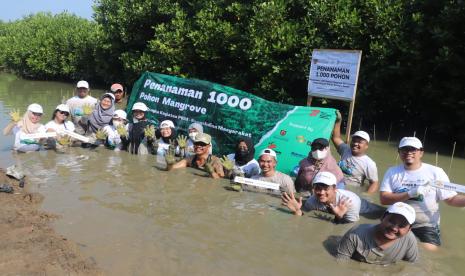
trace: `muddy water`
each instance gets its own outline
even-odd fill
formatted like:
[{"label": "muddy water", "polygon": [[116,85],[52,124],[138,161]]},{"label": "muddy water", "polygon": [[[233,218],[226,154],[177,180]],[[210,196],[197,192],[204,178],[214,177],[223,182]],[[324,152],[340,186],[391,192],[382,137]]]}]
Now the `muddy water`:
[{"label": "muddy water", "polygon": [[[67,154],[57,154],[53,151],[22,154],[13,154],[10,150],[14,138],[10,137],[0,137],[0,166],[5,167],[15,163],[21,165],[34,185],[30,188],[45,195],[44,209],[63,216],[54,224],[57,231],[78,244],[85,255],[94,259],[110,275],[201,274],[231,275],[236,274],[272,275],[325,273],[326,275],[345,274],[383,275],[426,274],[444,275],[459,274],[465,267],[465,230],[464,209],[442,206],[442,220],[441,231],[444,244],[438,253],[429,253],[421,249],[421,260],[415,265],[403,263],[385,267],[357,263],[337,264],[331,256],[336,240],[351,226],[331,224],[316,214],[307,214],[303,217],[295,217],[280,208],[280,200],[263,194],[230,192],[225,189],[226,181],[215,181],[205,177],[200,172],[190,169],[167,172],[158,169],[154,157],[135,157],[123,152],[118,153],[99,148],[92,150],[74,148]],[[30,102],[38,102],[44,106],[47,113],[43,119],[43,124],[48,120],[53,109],[63,96],[70,96],[73,88],[72,84],[27,81],[5,74],[0,74],[0,126],[4,126],[8,121],[7,113],[13,108],[25,108]],[[378,163],[381,178],[387,167],[396,164],[395,145],[377,141],[370,144],[370,154]],[[453,182],[465,184],[465,160],[455,158],[449,176]],[[448,172],[450,157],[439,155],[438,164]],[[435,164],[435,155],[426,154],[424,161]],[[362,218],[362,223],[376,223],[376,220]]]}]

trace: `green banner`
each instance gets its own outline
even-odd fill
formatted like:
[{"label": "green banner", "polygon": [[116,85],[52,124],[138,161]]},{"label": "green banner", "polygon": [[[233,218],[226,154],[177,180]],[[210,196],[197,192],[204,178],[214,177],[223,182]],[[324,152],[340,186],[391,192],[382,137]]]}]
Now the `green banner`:
[{"label": "green banner", "polygon": [[149,72],[145,72],[134,85],[127,107],[128,117],[132,119],[131,108],[135,102],[144,102],[149,108],[147,115],[148,119],[156,124],[169,118],[177,125],[178,131],[186,133],[189,125],[194,122],[202,124],[205,132],[213,136],[213,153],[219,156],[234,152],[234,147],[240,137],[248,137],[252,139],[256,147],[256,159],[263,148],[271,148],[277,152],[278,158],[277,170],[289,174],[302,158],[307,157],[311,142],[318,137],[329,138],[335,121],[335,110],[330,108],[302,107],[271,102],[237,89],[206,81],[194,79],[188,79]]}]

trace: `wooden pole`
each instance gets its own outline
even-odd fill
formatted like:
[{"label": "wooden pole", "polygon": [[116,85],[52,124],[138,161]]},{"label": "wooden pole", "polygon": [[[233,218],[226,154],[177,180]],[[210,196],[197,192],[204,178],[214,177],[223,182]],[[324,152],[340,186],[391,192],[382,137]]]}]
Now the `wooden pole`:
[{"label": "wooden pole", "polygon": [[376,127],[374,123],[373,130],[373,139],[376,143]]},{"label": "wooden pole", "polygon": [[348,119],[347,127],[346,132],[346,143],[349,144],[350,142],[350,138],[352,123],[353,116],[354,110],[355,101],[351,101],[350,104]]},{"label": "wooden pole", "polygon": [[313,97],[309,95],[308,94],[307,101],[307,106],[311,106],[312,101]]},{"label": "wooden pole", "polygon": [[435,159],[435,166],[438,166],[438,153],[436,150]]},{"label": "wooden pole", "polygon": [[425,147],[426,137],[427,129],[429,128],[426,127],[424,132],[423,141],[422,140],[423,147]]},{"label": "wooden pole", "polygon": [[453,145],[453,149],[452,153],[449,167],[448,174],[450,173],[452,167],[453,159],[455,152],[456,144],[456,140]]},{"label": "wooden pole", "polygon": [[414,131],[413,136],[414,137],[416,137],[416,131]]},{"label": "wooden pole", "polygon": [[363,118],[360,118],[359,125],[358,131],[359,130],[363,129],[362,128],[362,122]]}]

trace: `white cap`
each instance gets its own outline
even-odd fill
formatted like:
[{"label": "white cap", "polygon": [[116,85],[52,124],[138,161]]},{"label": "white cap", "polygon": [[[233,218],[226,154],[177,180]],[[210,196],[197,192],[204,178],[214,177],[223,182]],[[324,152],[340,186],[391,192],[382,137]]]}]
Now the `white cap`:
[{"label": "white cap", "polygon": [[367,141],[368,142],[370,142],[370,137],[368,133],[364,131],[356,131],[353,135],[352,133],[352,137],[359,137]]},{"label": "white cap", "polygon": [[170,120],[165,120],[160,123],[160,128],[173,128],[175,127],[173,122]]},{"label": "white cap", "polygon": [[115,101],[115,97],[114,94],[110,93],[105,93],[101,96],[101,100],[102,99],[106,97],[109,97],[113,100],[111,101]]},{"label": "white cap", "polygon": [[402,138],[399,144],[399,148],[406,147],[408,146],[413,147],[417,149],[419,149],[423,148],[422,142],[417,138],[415,137],[405,137],[403,138]]},{"label": "white cap", "polygon": [[56,111],[57,110],[70,113],[70,110],[68,105],[64,104],[60,104],[56,107]]},{"label": "white cap", "polygon": [[144,112],[145,112],[149,109],[148,108],[144,103],[140,102],[137,102],[133,105],[132,110],[140,110]]},{"label": "white cap", "polygon": [[78,82],[76,86],[78,88],[84,88],[89,89],[89,83],[87,81],[83,80],[82,80]]},{"label": "white cap", "polygon": [[127,113],[123,110],[119,109],[115,111],[113,115],[113,118],[118,118],[122,119],[127,120]]},{"label": "white cap", "polygon": [[36,103],[33,103],[28,106],[27,110],[31,112],[43,114],[43,108],[41,107],[42,106]]},{"label": "white cap", "polygon": [[259,156],[266,155],[264,154],[269,155],[275,158],[276,160],[277,158],[276,152],[271,149],[267,148],[266,148],[262,150]]},{"label": "white cap", "polygon": [[390,206],[389,206],[386,212],[394,214],[398,214],[403,216],[407,220],[409,224],[413,224],[415,221],[415,217],[416,217],[414,208],[411,206],[403,202],[397,202]]},{"label": "white cap", "polygon": [[312,184],[316,184],[316,183],[328,185],[328,186],[335,185],[337,184],[337,180],[334,174],[330,172],[324,171],[316,174],[312,182]]}]

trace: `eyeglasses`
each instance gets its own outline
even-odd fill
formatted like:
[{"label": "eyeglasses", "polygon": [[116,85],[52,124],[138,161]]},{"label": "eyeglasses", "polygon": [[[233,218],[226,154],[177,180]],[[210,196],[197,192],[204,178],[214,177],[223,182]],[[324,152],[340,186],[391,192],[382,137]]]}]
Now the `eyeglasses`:
[{"label": "eyeglasses", "polygon": [[421,149],[419,149],[412,147],[403,147],[399,149],[400,153],[404,154],[409,153],[415,153],[419,151],[421,151]]},{"label": "eyeglasses", "polygon": [[59,111],[60,114],[67,116],[69,116],[69,112],[63,111]]},{"label": "eyeglasses", "polygon": [[209,144],[201,143],[194,143],[194,147],[202,147],[202,148],[207,146]]},{"label": "eyeglasses", "polygon": [[42,113],[40,113],[32,112],[33,115],[38,117],[42,116]]}]

